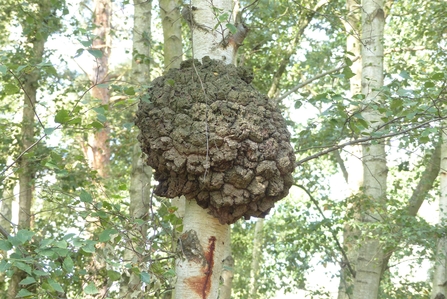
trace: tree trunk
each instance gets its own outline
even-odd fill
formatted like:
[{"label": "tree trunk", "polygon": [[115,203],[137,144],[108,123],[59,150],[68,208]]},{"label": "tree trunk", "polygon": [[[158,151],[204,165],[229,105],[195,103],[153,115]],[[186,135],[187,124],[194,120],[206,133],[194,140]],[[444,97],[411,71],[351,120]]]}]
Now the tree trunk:
[{"label": "tree trunk", "polygon": [[[433,285],[431,299],[447,298],[447,274],[446,270],[447,262],[447,236],[440,236],[438,240],[437,246],[436,259],[434,269]],[[441,131],[442,144],[441,147],[440,184],[439,207],[438,216],[439,214],[439,222],[442,223],[447,219],[447,133],[444,127]],[[444,126],[447,122],[443,122]]]},{"label": "tree trunk", "polygon": [[[383,85],[383,34],[385,18],[382,0],[364,0],[362,8],[362,91],[365,96],[363,117],[369,124],[371,132],[377,129],[383,122],[379,113],[373,109],[371,104],[381,102],[380,91]],[[386,205],[387,168],[385,146],[384,141],[374,144],[362,145],[362,157],[364,169],[363,199],[369,208],[367,208],[359,201],[361,217],[360,221],[367,225],[381,221],[381,213],[385,211]],[[384,254],[378,237],[373,229],[368,228],[362,235],[356,267],[356,276],[354,282],[353,299],[376,299],[378,294]]]},{"label": "tree trunk", "polygon": [[[152,1],[138,0],[134,0],[134,14],[133,43],[132,76],[132,81],[138,84],[141,89],[150,81],[151,34],[152,6]],[[132,220],[139,219],[147,220],[149,211],[152,170],[145,162],[145,157],[141,150],[139,142],[133,146],[132,161],[132,169],[130,181],[130,207],[129,205],[130,215]],[[120,288],[120,298],[135,298],[142,295],[142,284],[139,275],[131,271],[123,273]],[[137,264],[140,262],[138,254],[129,249],[125,249],[124,256],[125,263]],[[137,242],[144,244],[147,238],[147,226],[146,224],[139,227],[141,237],[137,240],[131,240],[131,242]],[[144,247],[143,244],[138,246]]]},{"label": "tree trunk", "polygon": [[166,71],[172,68],[180,68],[180,64],[182,60],[183,51],[182,48],[181,23],[180,9],[181,1],[177,0],[160,0],[160,12],[162,23],[163,32],[164,40],[164,63]]},{"label": "tree trunk", "polygon": [[[347,223],[344,228],[343,239],[343,243],[348,260],[342,262],[342,268],[340,272],[340,278],[338,299],[349,299],[352,294],[354,276],[349,269],[355,269],[357,254],[356,240],[358,240],[359,232]],[[349,189],[349,196],[354,197],[358,194],[363,183],[363,165],[359,157],[361,157],[361,146],[355,145],[345,149],[349,152],[346,163],[340,158],[340,162],[342,169],[346,169],[345,179]],[[355,0],[347,0],[347,8],[348,14],[344,23],[345,28],[347,32],[347,44],[346,51],[353,54],[350,58],[361,57],[360,24],[360,7]],[[355,75],[350,80],[350,88],[351,96],[361,94],[362,63],[362,59],[356,59],[351,66],[351,70]],[[348,207],[353,215],[355,215],[354,207],[351,202]],[[359,107],[351,107],[351,110],[357,109]],[[341,154],[335,153],[339,156]]]},{"label": "tree trunk", "polygon": [[[221,224],[216,218],[208,214],[208,211],[198,206],[195,200],[186,201],[183,231],[179,241],[179,252],[183,255],[176,260],[176,270],[177,278],[174,299],[214,299],[218,298],[219,282],[225,256],[225,243],[229,241],[230,226]],[[218,60],[222,60],[228,64],[234,63],[237,45],[232,43],[225,47],[222,40],[223,34],[222,30],[226,28],[226,24],[218,24],[215,11],[232,14],[232,0],[216,0],[212,2],[205,0],[193,0],[190,7],[185,7],[182,13],[189,24],[192,32],[192,45],[194,59],[200,59],[205,56]]]},{"label": "tree trunk", "polygon": [[[34,142],[34,136],[35,132],[34,128],[36,119],[35,112],[37,101],[37,91],[39,86],[40,72],[37,68],[32,71],[22,75],[23,80],[22,84],[24,97],[23,99],[24,103],[22,114],[21,141],[21,151],[23,152],[29,148]],[[20,169],[19,178],[19,206],[18,229],[30,229],[32,218],[31,210],[33,197],[34,181],[36,170],[26,155],[20,159],[19,164]],[[38,6],[38,11],[36,11],[36,28],[30,32],[43,32],[38,36],[27,36],[28,43],[32,45],[32,56],[30,60],[32,64],[36,65],[42,62],[45,44],[49,34],[48,29],[39,28],[43,25],[43,20],[49,16],[51,11],[51,7],[49,1],[41,1]],[[8,289],[7,298],[10,299],[15,298],[20,289],[19,282],[25,277],[26,273],[20,270],[16,269],[11,279]]]},{"label": "tree trunk", "polygon": [[[109,59],[111,52],[111,37],[110,33],[111,27],[111,0],[95,0],[94,20],[95,28],[94,32],[95,38],[92,45],[93,49],[100,50],[102,54],[95,58],[95,65],[90,76],[90,80],[93,86],[91,93],[92,97],[100,101],[103,106],[108,106],[110,102],[110,92],[108,87],[99,84],[108,83],[109,77]],[[110,158],[109,138],[110,130],[108,122],[103,122],[104,127],[93,134],[89,136],[88,144],[83,148],[90,164],[91,168],[97,171],[100,177],[107,177]]]},{"label": "tree trunk", "polygon": [[[108,87],[99,85],[108,83],[109,79],[109,59],[111,52],[111,0],[95,0],[94,19],[94,39],[92,45],[92,49],[101,51],[101,54],[95,55],[95,65],[90,76],[90,80],[92,85],[91,94],[92,98],[100,103],[107,111],[110,101],[110,92]],[[110,129],[108,121],[102,123],[104,127],[94,133],[89,135],[88,140],[88,144],[84,145],[84,153],[88,160],[91,168],[96,171],[101,178],[105,178],[109,175],[110,153],[109,141]],[[106,261],[104,255],[106,251],[104,243],[100,245],[92,256],[89,271],[92,275],[92,279],[99,291],[99,298],[106,298],[110,283],[105,275],[99,273],[105,273]],[[95,234],[96,227],[99,225],[99,218],[86,219],[90,226],[87,228],[91,239]],[[92,298],[92,296],[86,296],[86,298]]]},{"label": "tree trunk", "polygon": [[257,220],[255,228],[253,243],[253,247],[252,258],[250,273],[249,298],[254,299],[259,298],[257,293],[258,285],[259,269],[259,265],[261,257],[261,249],[263,241],[263,233],[264,219],[261,218]]},{"label": "tree trunk", "polygon": [[223,261],[223,268],[221,276],[221,283],[219,293],[219,299],[231,299],[232,286],[234,274],[234,260],[232,256],[231,241],[230,234],[228,234],[228,240],[225,241],[225,245],[224,254],[225,259]]}]

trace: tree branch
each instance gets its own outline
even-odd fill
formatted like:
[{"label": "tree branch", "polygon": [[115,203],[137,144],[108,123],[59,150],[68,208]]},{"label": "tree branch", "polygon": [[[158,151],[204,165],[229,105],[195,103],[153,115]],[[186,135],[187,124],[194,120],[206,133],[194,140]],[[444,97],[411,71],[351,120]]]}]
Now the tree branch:
[{"label": "tree branch", "polygon": [[[330,227],[326,225],[326,226],[329,230],[331,234],[333,239],[335,242],[341,253],[352,276],[355,278],[355,272],[352,267],[350,263],[346,253],[338,240],[337,236],[334,231]],[[313,203],[316,207],[320,214],[323,218],[325,220],[327,220],[323,212],[319,206],[317,201],[315,199],[306,188],[303,185],[293,184],[297,187],[303,190],[309,197]]]},{"label": "tree branch", "polygon": [[[314,77],[307,80],[302,83],[297,84],[297,85],[288,91],[277,98],[275,100],[278,102],[282,100],[299,89],[309,84],[314,81],[323,77],[329,74],[331,74],[344,68],[348,66],[345,62],[343,64],[337,67],[320,74],[319,74]],[[358,56],[353,59],[350,61],[354,62],[360,58],[360,56]]]},{"label": "tree branch", "polygon": [[397,132],[386,134],[379,136],[372,136],[361,138],[356,139],[340,144],[335,145],[315,154],[308,156],[296,162],[296,167],[306,162],[322,156],[350,145],[359,144],[371,141],[384,139],[393,137],[398,136],[417,129],[428,125],[433,122],[442,120],[447,119],[447,115],[446,117],[441,117],[429,120],[419,124],[413,127]]}]

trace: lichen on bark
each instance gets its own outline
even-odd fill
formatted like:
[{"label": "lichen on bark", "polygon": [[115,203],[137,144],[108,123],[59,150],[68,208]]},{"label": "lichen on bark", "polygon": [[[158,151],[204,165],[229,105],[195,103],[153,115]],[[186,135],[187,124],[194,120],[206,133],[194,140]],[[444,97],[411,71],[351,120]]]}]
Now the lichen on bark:
[{"label": "lichen on bark", "polygon": [[201,64],[198,60],[189,60],[182,63],[180,69],[172,69],[152,82],[152,87],[148,90],[150,102],[141,101],[137,112],[136,123],[140,130],[139,140],[143,150],[148,156],[147,163],[155,169],[155,178],[159,183],[155,191],[157,195],[171,198],[183,195],[190,200],[195,199],[201,207],[206,208],[222,223],[232,224],[243,216],[247,219],[251,216],[264,217],[278,200],[286,196],[293,182],[292,173],[295,166],[295,157],[290,142],[290,134],[287,129],[285,121],[280,112],[267,97],[254,89],[250,84],[253,74],[245,68],[240,68],[204,57]]}]

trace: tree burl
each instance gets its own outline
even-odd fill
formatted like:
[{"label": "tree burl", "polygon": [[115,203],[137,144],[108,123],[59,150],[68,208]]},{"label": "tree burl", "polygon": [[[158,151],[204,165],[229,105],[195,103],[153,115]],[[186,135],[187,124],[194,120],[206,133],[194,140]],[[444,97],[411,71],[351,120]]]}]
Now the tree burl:
[{"label": "tree burl", "polygon": [[183,195],[189,200],[195,199],[200,207],[207,208],[221,223],[231,224],[243,217],[249,220],[250,216],[265,217],[276,201],[286,197],[293,182],[292,173],[295,167],[295,157],[285,121],[280,112],[269,100],[250,85],[253,75],[246,69],[227,64],[204,57],[201,64],[198,60],[189,60],[182,63],[180,69],[171,69],[165,75],[155,79],[148,90],[150,101],[141,101],[136,116],[136,124],[140,129],[139,139],[143,152],[147,154],[147,162],[155,171],[154,177],[159,183],[155,191],[157,195],[171,198]]}]

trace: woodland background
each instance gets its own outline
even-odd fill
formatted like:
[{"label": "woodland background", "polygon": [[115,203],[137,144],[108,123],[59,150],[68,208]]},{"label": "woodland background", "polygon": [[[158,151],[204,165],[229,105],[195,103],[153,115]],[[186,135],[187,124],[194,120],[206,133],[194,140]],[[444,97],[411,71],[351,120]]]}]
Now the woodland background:
[{"label": "woodland background", "polygon": [[[231,259],[224,269],[232,279],[232,298],[272,298],[293,292],[292,298],[350,298],[359,253],[374,239],[380,252],[380,285],[377,298],[427,298],[446,291],[446,225],[442,219],[447,211],[443,162],[447,157],[445,134],[447,66],[447,1],[388,1],[384,3],[383,84],[377,91],[381,99],[366,102],[361,90],[361,22],[362,3],[351,0],[292,1],[240,0],[239,15],[250,31],[238,53],[237,64],[253,68],[255,88],[277,101],[287,119],[297,157],[295,184],[288,197],[278,203],[265,220],[238,221],[231,228]],[[147,100],[145,93],[152,80],[193,55],[190,32],[180,12],[188,3],[172,0],[149,1],[107,0],[2,0],[0,7],[0,235],[0,298],[170,298],[176,277],[174,263],[178,233],[182,230],[182,220],[176,207],[169,199],[159,198],[152,193],[152,171],[142,163],[133,117],[140,99]],[[382,144],[387,164],[386,193],[380,201],[366,193],[362,179],[366,163],[361,148]],[[364,111],[380,115],[380,125],[365,118]],[[219,22],[226,22],[232,12],[218,12]]]}]

